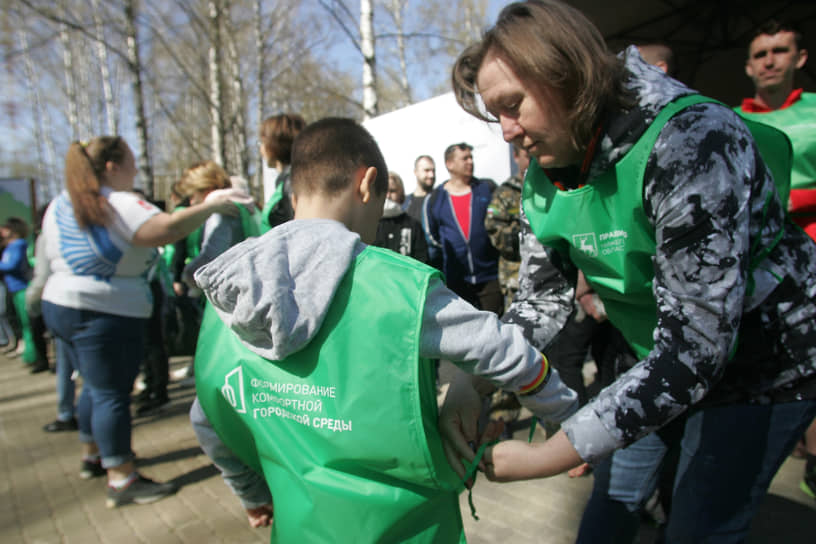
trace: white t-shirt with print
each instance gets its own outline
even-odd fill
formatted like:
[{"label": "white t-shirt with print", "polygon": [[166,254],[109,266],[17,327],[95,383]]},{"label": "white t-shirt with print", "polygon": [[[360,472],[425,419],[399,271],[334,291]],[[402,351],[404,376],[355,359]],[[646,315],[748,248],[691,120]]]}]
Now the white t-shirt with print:
[{"label": "white t-shirt with print", "polygon": [[98,311],[122,316],[148,318],[152,311],[152,298],[146,278],[147,271],[158,256],[157,249],[133,246],[132,241],[135,232],[149,219],[162,211],[135,193],[115,190],[103,186],[100,192],[108,201],[115,213],[108,227],[95,227],[91,229],[78,229],[68,195],[65,191],[49,205],[43,220],[43,232],[46,237],[45,251],[51,271],[42,295],[43,300],[66,307]]}]

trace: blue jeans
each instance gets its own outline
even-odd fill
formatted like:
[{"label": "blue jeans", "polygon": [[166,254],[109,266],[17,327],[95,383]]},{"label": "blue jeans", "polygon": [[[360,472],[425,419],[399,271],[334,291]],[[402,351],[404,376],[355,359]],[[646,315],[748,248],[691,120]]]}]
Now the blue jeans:
[{"label": "blue jeans", "polygon": [[733,543],[745,541],[752,519],[774,476],[816,414],[816,399],[793,402],[767,405],[737,404],[707,407],[691,414],[685,426],[674,489],[672,507],[666,534],[668,543]]},{"label": "blue jeans", "polygon": [[43,316],[47,325],[54,335],[65,342],[65,348],[76,363],[83,378],[83,387],[78,404],[80,441],[87,443],[95,442],[99,448],[103,467],[109,468],[118,466],[132,460],[131,437],[130,394],[143,357],[143,333],[146,319],[127,317],[94,311],[69,308],[42,301]]},{"label": "blue jeans", "polygon": [[66,341],[58,337],[55,340],[56,364],[57,390],[57,419],[60,421],[68,421],[75,417],[75,383],[71,378],[75,369],[78,369],[75,359],[75,354]]},{"label": "blue jeans", "polygon": [[661,464],[667,449],[660,437],[655,433],[651,433],[623,449],[616,451],[596,466],[593,471],[593,490],[582,517],[576,542],[578,544],[605,543],[630,543],[634,541],[638,531],[640,519],[640,510],[656,489]]}]

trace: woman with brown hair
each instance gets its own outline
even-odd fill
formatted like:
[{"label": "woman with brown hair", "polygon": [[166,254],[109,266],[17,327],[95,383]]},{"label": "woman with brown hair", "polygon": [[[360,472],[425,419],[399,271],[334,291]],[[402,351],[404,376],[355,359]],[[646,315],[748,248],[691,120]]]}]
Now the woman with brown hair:
[{"label": "woman with brown hair", "polygon": [[265,232],[282,223],[292,219],[294,213],[291,203],[290,168],[292,143],[297,135],[306,125],[304,120],[299,114],[278,114],[264,120],[261,126],[259,144],[261,156],[268,167],[275,169],[278,173],[275,183],[275,191],[268,197],[261,214],[261,233]]},{"label": "woman with brown hair", "polygon": [[108,474],[108,506],[113,507],[130,502],[145,503],[157,500],[175,491],[175,485],[155,482],[136,473],[131,446],[130,393],[143,357],[145,321],[152,311],[151,295],[145,273],[157,256],[156,248],[186,236],[213,213],[238,213],[232,201],[249,202],[249,197],[231,189],[212,192],[202,204],[173,214],[164,213],[132,191],[137,170],[133,153],[122,137],[97,137],[87,143],[74,142],[69,147],[65,160],[66,190],[55,199],[46,211],[43,224],[46,243],[42,258],[47,259],[50,272],[42,296],[43,316],[49,328],[77,362],[84,384],[79,403],[79,436],[83,446],[81,478],[86,479]]},{"label": "woman with brown hair", "polygon": [[[257,217],[254,205],[240,210],[241,216],[239,217],[217,213],[210,216],[205,222],[202,230],[200,247],[196,248],[196,252],[185,266],[182,275],[183,281],[191,287],[195,287],[194,274],[196,270],[248,236],[259,235],[259,225],[254,221]],[[204,202],[209,194],[214,191],[231,187],[232,183],[229,175],[224,169],[212,160],[207,160],[193,165],[186,170],[178,184],[178,190],[183,196],[188,197],[191,206],[197,206]]]}]

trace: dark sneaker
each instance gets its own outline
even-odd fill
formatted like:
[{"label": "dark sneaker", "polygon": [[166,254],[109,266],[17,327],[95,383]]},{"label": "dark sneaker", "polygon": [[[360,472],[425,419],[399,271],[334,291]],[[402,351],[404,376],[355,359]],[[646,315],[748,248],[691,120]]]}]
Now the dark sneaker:
[{"label": "dark sneaker", "polygon": [[804,479],[800,483],[800,488],[802,491],[813,499],[816,499],[816,471],[806,474]]},{"label": "dark sneaker", "polygon": [[107,491],[108,495],[106,506],[109,508],[114,508],[128,503],[145,504],[157,501],[176,492],[178,488],[174,483],[163,483],[155,482],[141,475],[137,475],[135,479],[127,485],[120,489],[115,489],[109,486]]},{"label": "dark sneaker", "polygon": [[81,479],[86,480],[106,475],[107,471],[101,466],[101,460],[91,461],[83,459],[79,476]]},{"label": "dark sneaker", "polygon": [[78,424],[76,418],[72,418],[67,421],[56,420],[47,424],[42,429],[46,432],[53,432],[74,431],[78,430]]}]

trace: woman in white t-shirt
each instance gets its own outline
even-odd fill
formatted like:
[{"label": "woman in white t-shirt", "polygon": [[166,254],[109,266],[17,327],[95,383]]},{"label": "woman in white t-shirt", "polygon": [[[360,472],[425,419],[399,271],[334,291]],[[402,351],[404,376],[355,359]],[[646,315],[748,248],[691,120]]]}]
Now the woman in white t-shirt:
[{"label": "woman in white t-shirt", "polygon": [[145,322],[152,310],[151,295],[145,274],[158,255],[155,248],[185,237],[214,213],[237,215],[238,209],[232,202],[248,203],[249,196],[231,189],[211,192],[202,204],[173,214],[164,213],[132,191],[137,170],[133,153],[122,137],[98,137],[87,143],[72,143],[65,158],[66,190],[51,203],[44,216],[43,229],[47,243],[42,258],[48,259],[50,273],[42,295],[42,310],[46,324],[78,366],[84,383],[78,407],[80,440],[83,444],[83,457],[80,477],[85,479],[108,474],[108,507],[130,502],[145,503],[157,500],[175,491],[175,485],[153,482],[135,471],[131,446],[130,393],[143,356]]}]

